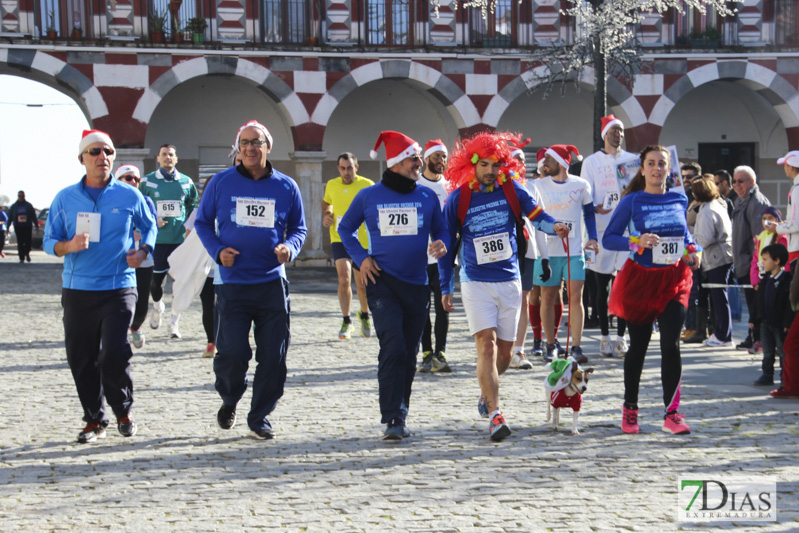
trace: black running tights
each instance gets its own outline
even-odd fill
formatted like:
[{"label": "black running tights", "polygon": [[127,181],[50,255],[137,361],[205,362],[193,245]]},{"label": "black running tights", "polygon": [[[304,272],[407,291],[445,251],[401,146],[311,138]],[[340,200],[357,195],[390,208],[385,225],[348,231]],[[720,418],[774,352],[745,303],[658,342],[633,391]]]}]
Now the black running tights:
[{"label": "black running tights", "polygon": [[[666,412],[676,411],[679,406],[681,373],[680,334],[685,314],[686,308],[678,302],[672,300],[658,318],[660,336],[661,360],[661,379],[663,390],[663,396]],[[628,324],[631,342],[624,361],[625,406],[629,409],[638,409],[638,399],[640,380],[644,364],[645,357],[653,330],[651,323],[645,324]]]}]

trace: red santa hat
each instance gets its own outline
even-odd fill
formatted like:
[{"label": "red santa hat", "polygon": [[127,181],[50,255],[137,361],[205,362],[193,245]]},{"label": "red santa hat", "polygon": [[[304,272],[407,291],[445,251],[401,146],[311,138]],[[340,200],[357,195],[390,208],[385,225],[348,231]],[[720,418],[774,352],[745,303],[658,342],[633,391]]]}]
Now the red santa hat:
[{"label": "red santa hat", "polygon": [[554,145],[546,150],[545,155],[549,155],[555,159],[560,165],[567,169],[568,169],[571,164],[571,153],[573,153],[577,156],[577,160],[580,161],[583,159],[574,145]]},{"label": "red santa hat", "polygon": [[238,147],[241,134],[244,129],[251,127],[255,128],[263,132],[264,134],[270,150],[273,148],[273,139],[267,128],[262,124],[255,120],[251,120],[246,123],[240,127],[237,133],[235,142],[235,146]]},{"label": "red santa hat", "polygon": [[540,175],[547,149],[546,147],[538,150],[537,155],[536,153],[537,169],[538,172]]},{"label": "red santa hat", "polygon": [[617,125],[624,131],[624,127],[623,123],[612,114],[608,114],[610,115],[601,118],[601,123],[602,127],[601,134],[602,139],[604,139],[609,130],[614,126]]},{"label": "red santa hat", "polygon": [[405,159],[421,151],[420,145],[415,141],[409,137],[399,132],[389,130],[381,132],[377,140],[374,148],[370,153],[371,159],[377,159],[378,155],[378,149],[382,142],[385,146],[387,161],[387,167],[390,168]]},{"label": "red santa hat", "polygon": [[141,178],[140,172],[137,166],[130,164],[125,164],[127,165],[122,165],[118,167],[115,173],[116,178],[118,179],[127,174],[134,174],[137,178]]},{"label": "red santa hat", "polygon": [[103,131],[97,130],[83,130],[82,138],[79,144],[79,156],[83,154],[88,147],[94,143],[101,142],[107,145],[114,150],[114,145],[109,135]]},{"label": "red santa hat", "polygon": [[448,155],[448,151],[447,148],[441,140],[442,139],[436,139],[426,142],[425,149],[423,158],[426,159],[431,155],[436,152],[442,152],[446,155]]},{"label": "red santa hat", "polygon": [[511,151],[511,157],[519,157],[523,162],[526,159],[524,153],[523,148],[532,141],[528,138],[523,141],[516,141],[512,143],[517,147]]}]

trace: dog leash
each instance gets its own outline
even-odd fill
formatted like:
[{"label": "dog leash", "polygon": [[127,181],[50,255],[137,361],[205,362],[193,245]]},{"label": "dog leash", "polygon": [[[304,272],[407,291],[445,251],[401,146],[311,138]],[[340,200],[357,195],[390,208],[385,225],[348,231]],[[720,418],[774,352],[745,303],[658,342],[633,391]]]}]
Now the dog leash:
[{"label": "dog leash", "polygon": [[570,284],[571,280],[569,246],[569,237],[567,234],[567,237],[562,239],[563,248],[566,254],[567,268],[567,298],[569,306],[569,309],[567,321],[566,353],[566,359],[569,355],[570,329],[571,318],[573,313],[570,304],[571,301],[570,296]]}]

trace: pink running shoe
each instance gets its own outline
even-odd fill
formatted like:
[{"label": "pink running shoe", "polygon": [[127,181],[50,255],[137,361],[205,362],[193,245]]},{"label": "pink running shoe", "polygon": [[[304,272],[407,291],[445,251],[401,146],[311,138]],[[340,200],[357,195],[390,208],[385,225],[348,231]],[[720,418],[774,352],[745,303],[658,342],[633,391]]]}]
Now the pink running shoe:
[{"label": "pink running shoe", "polygon": [[666,416],[664,422],[662,429],[663,432],[675,434],[690,434],[690,428],[684,421],[684,416],[676,412]]},{"label": "pink running shoe", "polygon": [[637,410],[629,409],[623,406],[623,414],[621,427],[624,433],[633,434],[638,434],[640,430],[637,420],[638,412]]}]

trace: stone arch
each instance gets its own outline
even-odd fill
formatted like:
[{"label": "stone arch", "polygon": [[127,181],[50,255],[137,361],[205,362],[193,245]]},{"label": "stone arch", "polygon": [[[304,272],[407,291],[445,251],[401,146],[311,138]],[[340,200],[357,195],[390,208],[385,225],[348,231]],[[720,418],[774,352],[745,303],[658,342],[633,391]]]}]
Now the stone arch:
[{"label": "stone arch", "polygon": [[650,115],[649,122],[661,127],[665,124],[667,117],[679,101],[691,91],[699,86],[718,80],[731,80],[749,88],[766,99],[780,118],[786,130],[799,127],[799,100],[796,89],[774,70],[745,60],[731,60],[729,61],[720,61],[702,66],[690,71],[665,91],[654,107]]},{"label": "stone arch", "polygon": [[240,77],[250,81],[261,88],[275,100],[291,127],[307,123],[309,119],[308,113],[299,97],[289,85],[267,68],[245,59],[231,56],[208,56],[193,59],[179,63],[163,74],[146,89],[137,104],[132,117],[143,123],[148,123],[159,103],[170,91],[185,81],[197,77],[216,74]]},{"label": "stone arch", "polygon": [[[539,66],[533,69],[523,72],[496,94],[487,107],[482,120],[484,124],[495,127],[512,102],[526,92],[536,89],[538,76],[544,74],[545,67]],[[646,114],[638,101],[627,88],[612,77],[609,77],[607,83],[607,95],[615,100],[624,111],[631,122],[626,127],[633,128],[646,122]],[[595,85],[594,71],[593,67],[585,67],[581,83],[591,87]]]},{"label": "stone arch", "polygon": [[354,69],[342,78],[322,96],[311,116],[311,122],[324,126],[338,105],[346,96],[359,87],[373,81],[383,79],[409,79],[420,83],[444,105],[459,129],[471,127],[481,122],[480,114],[469,97],[451,80],[438,70],[410,60],[393,59],[376,61]]},{"label": "stone arch", "polygon": [[92,80],[69,64],[40,50],[7,48],[9,49],[0,49],[0,74],[4,74],[23,77],[42,83],[72,98],[82,110],[87,120],[91,124],[97,119],[106,116],[109,112],[105,100]]}]

